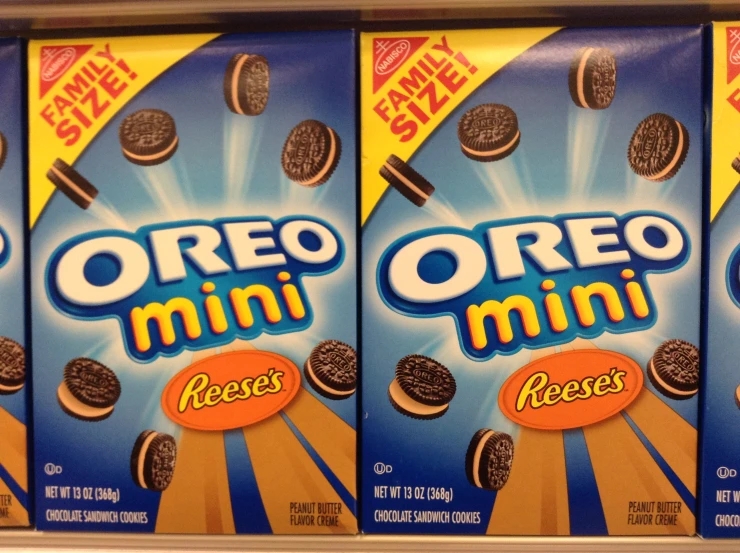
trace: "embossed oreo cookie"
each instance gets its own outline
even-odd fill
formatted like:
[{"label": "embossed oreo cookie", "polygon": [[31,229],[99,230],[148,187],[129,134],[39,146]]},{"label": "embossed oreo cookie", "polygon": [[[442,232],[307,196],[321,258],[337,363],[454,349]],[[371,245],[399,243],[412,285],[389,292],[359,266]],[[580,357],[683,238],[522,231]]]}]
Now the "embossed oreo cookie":
[{"label": "embossed oreo cookie", "polygon": [[326,182],[331,176],[338,164],[341,154],[341,140],[335,131],[320,121],[312,120],[305,120],[292,129],[287,138],[283,148],[281,157],[282,167],[286,175],[290,180],[307,187],[316,187]]},{"label": "embossed oreo cookie", "polygon": [[22,345],[7,337],[0,337],[0,395],[8,395],[13,394],[21,390],[25,384],[26,372],[25,351]]},{"label": "embossed oreo cookie", "polygon": [[106,419],[112,414],[115,404],[120,397],[121,389],[120,382],[113,371],[95,360],[84,358],[75,358],[65,365],[64,378],[57,391],[57,399],[64,412],[73,417],[85,421],[100,421]]},{"label": "embossed oreo cookie", "polygon": [[584,47],[577,52],[571,63],[569,74],[569,89],[572,100],[579,107],[591,109],[604,109],[609,107],[615,95],[617,80],[617,67],[615,55],[607,48]]},{"label": "embossed oreo cookie", "polygon": [[324,340],[314,347],[303,368],[306,380],[315,391],[326,398],[334,400],[346,399],[355,393],[357,384],[357,356],[355,350],[349,345],[337,340]]},{"label": "embossed oreo cookie", "polygon": [[429,420],[440,417],[446,413],[456,391],[456,382],[449,370],[442,364],[428,357],[416,354],[412,354],[401,359],[397,364],[395,372],[395,377],[389,386],[388,393],[390,401],[394,408],[401,413],[412,418]]},{"label": "embossed oreo cookie", "polygon": [[61,159],[57,158],[53,163],[52,167],[48,170],[46,176],[56,187],[76,204],[83,209],[87,209],[98,195],[98,189],[73,168]]},{"label": "embossed oreo cookie", "polygon": [[150,166],[160,164],[170,159],[177,150],[179,141],[176,131],[175,122],[171,115],[163,110],[155,109],[143,109],[126,116],[119,127],[119,139],[124,157],[132,163],[143,166]]},{"label": "embossed oreo cookie", "polygon": [[391,154],[383,165],[380,170],[380,175],[406,198],[418,207],[422,207],[434,192],[436,188],[409,165],[395,155]]},{"label": "embossed oreo cookie", "polygon": [[462,152],[468,158],[481,162],[488,162],[502,159],[510,155],[518,146],[521,135],[516,114],[510,107],[500,104],[483,104],[472,108],[463,114],[458,123],[457,130]]},{"label": "embossed oreo cookie", "polygon": [[502,489],[507,482],[511,471],[514,455],[514,445],[512,437],[505,433],[484,428],[476,432],[470,442],[466,455],[465,465],[467,478],[472,485],[483,489],[495,491]]},{"label": "embossed oreo cookie", "polygon": [[161,492],[167,489],[173,478],[176,463],[177,447],[175,439],[171,435],[150,430],[146,430],[139,435],[132,450],[130,462],[131,474],[134,482],[141,488]]},{"label": "embossed oreo cookie", "polygon": [[0,133],[0,169],[3,167],[7,158],[8,144],[7,140],[4,134]]},{"label": "embossed oreo cookie", "polygon": [[270,70],[266,58],[260,55],[252,55],[244,53],[235,54],[230,60],[224,76],[223,89],[225,101],[229,109],[235,113],[245,115],[260,115],[266,107],[269,95]]},{"label": "embossed oreo cookie", "polygon": [[689,135],[687,130],[679,121],[668,115],[660,113],[656,113],[649,116],[640,122],[633,134],[628,147],[627,157],[630,166],[635,173],[644,178],[656,182],[661,182],[672,178],[676,175],[686,158],[689,147]]},{"label": "embossed oreo cookie", "polygon": [[672,339],[664,342],[657,348],[648,365],[647,374],[652,384],[666,397],[677,400],[688,399],[698,393],[700,360],[699,349],[691,343],[677,339]]}]

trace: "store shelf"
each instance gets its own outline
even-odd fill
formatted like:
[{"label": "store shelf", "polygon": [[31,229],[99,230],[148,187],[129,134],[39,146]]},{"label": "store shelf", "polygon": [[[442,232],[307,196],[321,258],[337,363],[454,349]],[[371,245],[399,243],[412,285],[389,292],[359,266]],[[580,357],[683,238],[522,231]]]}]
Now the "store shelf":
[{"label": "store shelf", "polygon": [[601,22],[672,23],[709,21],[713,19],[728,19],[740,17],[740,6],[736,0],[530,0],[524,2],[517,0],[417,0],[278,0],[65,0],[1,0],[0,5],[0,32],[45,32],[63,29],[82,30],[86,28],[116,28],[157,26],[163,28],[187,25],[234,26],[251,30],[254,26],[323,27],[341,22],[355,24],[365,21],[395,23],[400,21],[429,20],[455,20],[478,26],[486,20],[495,20],[505,25],[534,24],[546,22],[595,25]]},{"label": "store shelf", "polygon": [[468,552],[482,551],[505,552],[654,552],[740,552],[740,541],[713,540],[709,541],[693,538],[670,537],[664,538],[569,538],[461,537],[393,536],[322,537],[318,536],[177,536],[114,534],[83,534],[18,531],[0,531],[0,549],[4,551],[108,551],[125,552],[158,551],[206,551],[213,553],[232,551],[259,552],[332,552],[336,551],[359,552]]}]

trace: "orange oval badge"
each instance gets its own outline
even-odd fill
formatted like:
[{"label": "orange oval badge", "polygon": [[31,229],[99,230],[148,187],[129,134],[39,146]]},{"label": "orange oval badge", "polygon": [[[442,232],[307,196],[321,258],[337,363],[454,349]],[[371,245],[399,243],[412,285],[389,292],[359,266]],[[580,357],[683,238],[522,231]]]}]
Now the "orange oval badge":
[{"label": "orange oval badge", "polygon": [[301,373],[291,360],[274,353],[257,350],[246,350],[220,354],[200,360],[181,371],[168,383],[163,392],[161,402],[164,411],[169,418],[178,424],[192,429],[213,431],[239,428],[264,420],[287,406],[297,393],[301,383]]},{"label": "orange oval badge", "polygon": [[504,384],[499,393],[499,405],[503,413],[514,422],[531,428],[547,430],[561,430],[586,426],[608,418],[624,409],[636,398],[643,386],[643,373],[641,367],[631,358],[616,352],[594,349],[558,353],[534,361],[515,372]]}]

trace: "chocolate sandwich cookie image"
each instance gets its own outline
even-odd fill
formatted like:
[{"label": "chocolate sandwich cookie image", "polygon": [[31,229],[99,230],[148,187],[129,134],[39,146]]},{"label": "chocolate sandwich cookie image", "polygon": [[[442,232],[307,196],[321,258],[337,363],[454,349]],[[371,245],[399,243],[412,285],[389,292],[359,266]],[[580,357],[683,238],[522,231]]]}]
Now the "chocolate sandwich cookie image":
[{"label": "chocolate sandwich cookie image", "polygon": [[260,114],[265,110],[269,95],[270,73],[269,65],[266,58],[260,55],[241,53],[233,55],[228,63],[224,77],[223,87],[224,97],[229,110],[237,114],[254,116]]},{"label": "chocolate sandwich cookie image", "polygon": [[328,181],[338,164],[341,154],[341,140],[338,134],[331,128],[322,122],[314,120],[305,120],[294,127],[290,132],[284,144],[281,157],[283,171],[289,179],[303,186],[311,188],[316,187]]},{"label": "chocolate sandwich cookie image", "polygon": [[597,110],[609,108],[615,95],[617,80],[617,67],[615,55],[608,48],[584,47],[577,52],[571,63],[568,80],[570,94],[573,101],[578,107]]},{"label": "chocolate sandwich cookie image", "polygon": [[119,380],[113,371],[97,361],[87,358],[75,358],[65,365],[63,380],[57,391],[57,397],[59,404],[64,412],[73,417],[83,421],[97,422],[109,418],[113,412],[115,404],[121,395],[121,386]]},{"label": "chocolate sandwich cookie image", "polygon": [[676,400],[682,400],[691,398],[698,392],[699,382],[700,355],[697,347],[687,341],[676,339],[672,339],[664,342],[658,347],[648,364],[647,373],[650,381],[660,393],[669,398]]},{"label": "chocolate sandwich cookie image", "polygon": [[0,170],[4,165],[7,158],[8,144],[7,139],[3,133],[0,133]]},{"label": "chocolate sandwich cookie image", "polygon": [[497,491],[502,489],[507,482],[510,475],[514,456],[514,445],[512,437],[508,434],[484,428],[477,431],[471,440],[467,450],[465,462],[466,476],[472,485],[486,490]]},{"label": "chocolate sandwich cookie image", "polygon": [[177,451],[177,445],[175,439],[170,435],[152,430],[146,430],[139,435],[132,450],[130,462],[131,474],[134,482],[141,488],[159,492],[166,490],[173,478],[176,463]]},{"label": "chocolate sandwich cookie image", "polygon": [[170,159],[177,150],[179,143],[174,120],[170,114],[160,109],[142,109],[131,114],[124,118],[119,127],[119,139],[123,154],[128,161],[141,166],[151,166],[160,164]]},{"label": "chocolate sandwich cookie image", "polygon": [[689,149],[689,135],[685,126],[672,117],[662,113],[655,113],[645,118],[639,123],[630,140],[627,155],[629,165],[636,174],[648,180],[656,182],[662,182],[673,178],[678,172],[685,160]]},{"label": "chocolate sandwich cookie image", "polygon": [[519,144],[521,135],[516,114],[510,107],[502,104],[483,104],[471,108],[462,115],[458,123],[457,130],[462,152],[468,158],[481,162],[488,162],[500,160],[512,154]]},{"label": "chocolate sandwich cookie image", "polygon": [[8,395],[15,394],[25,386],[26,372],[25,349],[18,342],[6,337],[0,337],[0,395]]},{"label": "chocolate sandwich cookie image", "polygon": [[47,172],[46,176],[56,187],[82,209],[87,209],[92,203],[98,195],[98,189],[76,170],[58,157],[53,163],[51,168]]},{"label": "chocolate sandwich cookie image", "polygon": [[432,358],[416,354],[412,354],[401,359],[397,364],[395,371],[395,377],[389,386],[388,393],[390,402],[395,409],[402,414],[415,419],[429,420],[441,417],[448,411],[450,403],[454,397],[456,390],[456,382],[448,368]]},{"label": "chocolate sandwich cookie image", "polygon": [[735,157],[731,164],[732,168],[737,172],[740,173],[740,154],[736,157]]},{"label": "chocolate sandwich cookie image", "polygon": [[357,353],[350,345],[337,340],[324,340],[314,347],[303,368],[304,376],[311,387],[319,394],[328,399],[337,400],[346,399],[355,393],[357,385]]},{"label": "chocolate sandwich cookie image", "polygon": [[406,198],[418,207],[422,207],[435,191],[435,187],[431,183],[408,164],[395,155],[391,154],[380,169],[380,175]]}]

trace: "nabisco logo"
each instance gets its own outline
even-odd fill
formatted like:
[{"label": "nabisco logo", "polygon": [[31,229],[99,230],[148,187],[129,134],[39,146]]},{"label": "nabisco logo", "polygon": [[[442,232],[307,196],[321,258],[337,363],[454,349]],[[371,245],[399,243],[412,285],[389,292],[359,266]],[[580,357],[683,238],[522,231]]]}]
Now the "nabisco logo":
[{"label": "nabisco logo", "polygon": [[50,89],[69,71],[82,56],[92,48],[92,45],[68,45],[64,46],[42,46],[40,50],[40,56],[41,60],[39,74],[39,95],[42,99],[46,93]]},{"label": "nabisco logo", "polygon": [[406,39],[400,39],[391,42],[387,41],[377,41],[375,46],[379,56],[375,64],[375,72],[379,75],[384,75],[393,71],[404,62],[409,55],[410,49],[410,42]]},{"label": "nabisco logo", "polygon": [[731,83],[740,73],[740,27],[729,27],[726,29],[727,49],[727,84]]},{"label": "nabisco logo", "polygon": [[76,52],[74,48],[70,47],[65,47],[54,51],[50,51],[42,62],[40,79],[47,82],[56,80],[71,67],[75,60],[76,56]]},{"label": "nabisco logo", "polygon": [[385,83],[428,39],[428,37],[384,37],[384,38],[373,38],[373,93],[377,92]]}]

